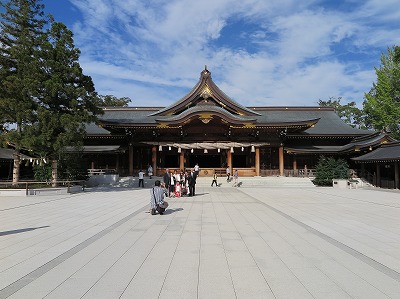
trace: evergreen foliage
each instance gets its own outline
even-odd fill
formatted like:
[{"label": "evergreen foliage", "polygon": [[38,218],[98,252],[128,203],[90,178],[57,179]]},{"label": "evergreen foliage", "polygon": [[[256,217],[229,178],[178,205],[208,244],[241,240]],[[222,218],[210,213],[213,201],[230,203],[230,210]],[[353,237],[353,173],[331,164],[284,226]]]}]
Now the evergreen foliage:
[{"label": "evergreen foliage", "polygon": [[349,167],[347,162],[343,159],[336,159],[332,157],[327,157],[321,156],[316,167],[316,173],[315,178],[313,181],[316,185],[323,186],[332,186],[333,179],[349,179]]},{"label": "evergreen foliage", "polygon": [[387,132],[394,138],[400,139],[400,57],[400,46],[395,46],[388,49],[387,55],[383,54],[381,56],[381,65],[379,68],[375,68],[377,79],[369,93],[365,93],[365,99],[363,103],[367,126],[368,125],[376,130],[383,130]]},{"label": "evergreen foliage", "polygon": [[63,153],[60,158],[58,165],[58,175],[60,180],[66,180],[71,181],[80,180],[84,180],[88,179],[87,162],[80,151],[75,153]]},{"label": "evergreen foliage", "polygon": [[34,179],[39,182],[49,182],[51,179],[51,172],[52,174],[51,164],[47,163],[48,164],[42,163],[38,164],[40,165],[34,165],[33,167],[34,175]]},{"label": "evergreen foliage", "polygon": [[[72,32],[62,23],[54,22],[51,16],[44,16],[44,5],[40,4],[40,0],[9,0],[6,4],[0,3],[6,10],[1,13],[0,36],[0,126],[3,130],[0,134],[0,142],[16,147],[16,157],[22,148],[30,150],[32,154],[48,160],[57,159],[62,149],[68,145],[78,145],[82,144],[85,132],[83,124],[96,121],[96,115],[102,113],[100,106],[102,102],[96,92],[91,78],[84,75],[79,63],[80,51],[74,45]],[[14,163],[15,167],[19,167],[19,163]],[[18,182],[18,177],[12,179]]]},{"label": "evergreen foliage", "polygon": [[355,102],[351,102],[346,104],[341,103],[342,98],[340,97],[337,98],[331,97],[327,101],[319,100],[318,102],[319,106],[324,107],[331,107],[335,108],[336,112],[341,119],[346,123],[353,127],[364,129],[365,128],[364,121],[364,116],[363,111],[358,108],[357,107]]}]

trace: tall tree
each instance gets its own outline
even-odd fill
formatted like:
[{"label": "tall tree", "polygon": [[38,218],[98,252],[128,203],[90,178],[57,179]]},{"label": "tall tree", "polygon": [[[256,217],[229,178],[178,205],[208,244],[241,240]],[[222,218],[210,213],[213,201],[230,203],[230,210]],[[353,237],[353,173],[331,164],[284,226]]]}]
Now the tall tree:
[{"label": "tall tree", "polygon": [[394,46],[389,48],[387,53],[381,55],[381,66],[375,69],[377,77],[376,81],[370,91],[365,94],[365,99],[363,103],[364,109],[366,116],[366,123],[371,127],[377,130],[385,130],[393,137],[399,139],[400,137],[400,46]]},{"label": "tall tree", "polygon": [[95,90],[91,77],[84,75],[79,63],[80,50],[75,47],[72,32],[62,23],[54,22],[43,37],[40,50],[41,58],[39,62],[40,70],[40,82],[37,86],[36,96],[37,108],[35,112],[36,120],[25,130],[25,135],[31,137],[26,144],[41,156],[53,161],[53,180],[55,180],[56,166],[55,162],[65,147],[71,145],[78,146],[82,145],[85,134],[85,123],[97,121],[95,116],[103,112],[100,107],[101,101]]},{"label": "tall tree", "polygon": [[336,98],[330,97],[328,101],[319,100],[318,102],[319,106],[324,107],[331,107],[335,108],[336,112],[340,118],[344,120],[348,124],[353,127],[361,128],[365,128],[363,111],[358,108],[357,107],[355,102],[351,102],[346,104],[341,104],[341,97]]},{"label": "tall tree", "polygon": [[39,58],[40,43],[44,27],[48,22],[51,17],[45,17],[43,10],[44,6],[37,0],[11,0],[6,3],[1,2],[0,5],[6,10],[1,13],[0,34],[0,120],[2,123],[2,127],[6,129],[0,136],[3,142],[13,145],[15,149],[14,160],[13,183],[18,182],[19,178],[20,151],[23,146],[26,139],[23,133],[26,127],[30,126],[35,119],[36,104],[34,96],[35,90],[38,83],[40,70],[38,64]]}]

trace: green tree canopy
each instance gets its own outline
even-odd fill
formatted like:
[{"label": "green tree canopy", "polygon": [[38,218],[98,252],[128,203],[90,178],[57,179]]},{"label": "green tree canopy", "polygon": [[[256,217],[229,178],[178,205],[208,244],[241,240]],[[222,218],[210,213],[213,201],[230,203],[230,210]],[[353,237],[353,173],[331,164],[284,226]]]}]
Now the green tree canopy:
[{"label": "green tree canopy", "polygon": [[351,102],[343,105],[341,102],[342,98],[340,97],[337,98],[331,97],[327,101],[319,100],[318,102],[319,106],[324,107],[331,107],[335,108],[336,112],[340,118],[344,120],[344,122],[348,124],[353,127],[361,128],[365,128],[364,121],[363,111],[357,107],[355,102]]},{"label": "green tree canopy", "polygon": [[78,61],[80,52],[74,45],[72,32],[62,23],[54,22],[44,36],[41,45],[41,53],[40,68],[41,72],[40,82],[37,86],[36,97],[37,106],[36,115],[36,120],[26,129],[25,134],[31,137],[27,145],[42,156],[46,156],[55,159],[65,146],[82,144],[85,132],[83,124],[95,121],[97,115],[103,111],[99,108],[101,101],[95,91],[94,85],[90,77],[84,75]]},{"label": "green tree canopy", "polygon": [[101,104],[104,107],[114,107],[112,106],[121,107],[127,107],[128,105],[131,101],[132,100],[128,97],[117,98],[116,96],[110,95],[100,96],[100,97],[102,101]]},{"label": "green tree canopy", "polygon": [[400,137],[400,46],[393,46],[392,48],[388,48],[388,52],[381,55],[381,65],[379,68],[375,68],[377,79],[370,91],[365,94],[365,99],[363,103],[364,108],[364,112],[366,115],[366,124],[370,127],[376,130],[385,130],[393,137],[399,139]]},{"label": "green tree canopy", "polygon": [[[5,8],[5,12],[1,13],[0,52],[0,126],[3,130],[0,137],[3,142],[13,145],[16,149],[15,157],[19,157],[19,149],[24,148],[29,149],[39,156],[55,159],[65,145],[79,145],[84,135],[84,124],[96,120],[96,115],[103,111],[99,108],[101,100],[97,95],[91,78],[84,75],[78,61],[80,52],[74,45],[72,32],[63,24],[54,22],[51,16],[45,17],[44,12],[44,5],[40,4],[40,0],[10,0],[5,4],[0,4]],[[14,172],[13,181],[17,183],[19,174],[19,162],[14,159]]]},{"label": "green tree canopy", "polygon": [[51,20],[51,17],[45,17],[43,10],[44,6],[37,0],[11,0],[6,3],[1,2],[0,4],[5,10],[0,13],[1,20],[0,25],[0,119],[3,130],[0,136],[2,143],[10,144],[15,147],[14,160],[13,182],[17,183],[19,179],[19,163],[20,151],[24,144],[29,138],[25,133],[25,129],[35,122],[37,108],[35,98],[35,91],[40,79],[40,69],[38,63],[40,59],[40,44],[44,26]]},{"label": "green tree canopy", "polygon": [[1,13],[0,34],[0,117],[3,127],[7,128],[12,124],[16,129],[14,130],[4,131],[2,135],[3,141],[14,144],[17,148],[21,148],[24,138],[22,133],[26,127],[30,125],[35,118],[36,104],[34,100],[34,91],[39,81],[39,67],[38,63],[41,37],[43,33],[43,27],[48,23],[49,19],[44,17],[43,6],[36,0],[12,0],[8,2],[0,4],[6,11]]}]

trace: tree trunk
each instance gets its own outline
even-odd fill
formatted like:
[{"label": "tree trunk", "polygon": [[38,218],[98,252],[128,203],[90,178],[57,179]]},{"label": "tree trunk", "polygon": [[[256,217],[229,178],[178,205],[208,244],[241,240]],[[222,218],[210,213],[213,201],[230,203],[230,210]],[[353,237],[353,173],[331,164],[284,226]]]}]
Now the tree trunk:
[{"label": "tree trunk", "polygon": [[16,148],[13,154],[14,163],[13,166],[13,185],[17,185],[19,183],[20,173],[20,151],[17,149]]},{"label": "tree trunk", "polygon": [[58,174],[57,173],[57,160],[52,160],[52,172],[51,177],[52,183],[52,187],[56,187],[57,185]]}]

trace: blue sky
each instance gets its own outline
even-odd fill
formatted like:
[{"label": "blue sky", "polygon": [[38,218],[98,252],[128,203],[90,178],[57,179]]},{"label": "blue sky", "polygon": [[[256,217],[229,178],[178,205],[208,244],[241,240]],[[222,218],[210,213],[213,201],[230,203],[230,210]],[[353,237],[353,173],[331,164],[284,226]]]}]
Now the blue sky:
[{"label": "blue sky", "polygon": [[369,91],[376,78],[374,66],[379,67],[381,54],[386,52],[388,47],[400,44],[400,0],[328,0],[204,0],[200,1],[188,0],[44,0],[45,12],[53,14],[56,20],[65,23],[74,34],[75,44],[82,51],[80,61],[85,74],[91,76],[99,93],[132,98],[131,106],[166,106],[180,99],[196,84],[205,65],[211,70],[213,81],[229,96],[244,106],[316,106],[319,99],[327,100],[331,97],[342,97],[343,104],[354,100],[361,108],[365,91]]}]

